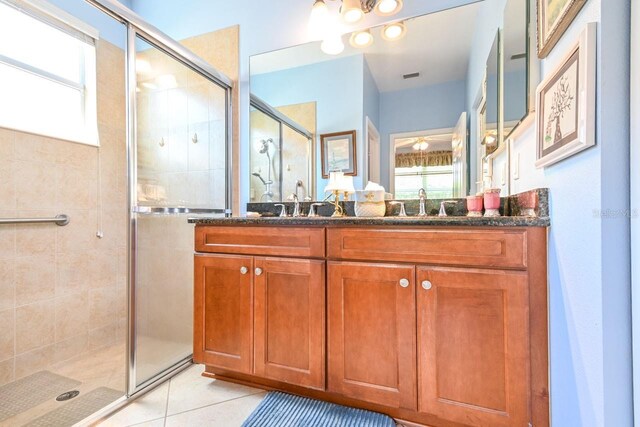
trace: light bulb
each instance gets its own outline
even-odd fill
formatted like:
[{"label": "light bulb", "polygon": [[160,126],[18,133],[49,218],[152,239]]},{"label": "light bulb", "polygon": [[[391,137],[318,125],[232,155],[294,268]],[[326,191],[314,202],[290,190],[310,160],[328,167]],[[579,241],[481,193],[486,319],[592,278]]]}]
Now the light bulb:
[{"label": "light bulb", "polygon": [[393,15],[397,13],[402,9],[403,5],[403,0],[380,0],[376,5],[374,10],[377,15],[382,16],[389,16]]},{"label": "light bulb", "polygon": [[370,46],[373,42],[373,36],[369,30],[365,30],[363,31],[355,32],[351,35],[350,40],[350,44],[354,47],[358,48],[362,48]]},{"label": "light bulb", "polygon": [[312,8],[312,9],[309,21],[309,31],[310,37],[314,40],[318,40],[323,38],[324,32],[330,21],[330,16],[328,8],[324,0],[316,0]]},{"label": "light bulb", "polygon": [[423,141],[422,141],[413,145],[413,149],[417,151],[424,151],[428,149],[429,145],[427,142]]},{"label": "light bulb", "polygon": [[335,35],[330,35],[325,38],[321,45],[321,50],[325,53],[331,55],[337,55],[343,52],[345,47],[342,41],[342,37],[338,34],[333,34]]},{"label": "light bulb", "polygon": [[364,14],[361,9],[353,9],[343,13],[344,20],[348,23],[355,23],[359,21],[363,18]]},{"label": "light bulb", "polygon": [[360,0],[342,0],[341,12],[344,20],[348,23],[355,23],[359,21],[364,17],[364,13],[361,7]]},{"label": "light bulb", "polygon": [[392,41],[398,40],[402,38],[406,33],[406,26],[401,22],[396,22],[398,23],[393,23],[385,26],[382,31],[382,36],[385,40]]}]

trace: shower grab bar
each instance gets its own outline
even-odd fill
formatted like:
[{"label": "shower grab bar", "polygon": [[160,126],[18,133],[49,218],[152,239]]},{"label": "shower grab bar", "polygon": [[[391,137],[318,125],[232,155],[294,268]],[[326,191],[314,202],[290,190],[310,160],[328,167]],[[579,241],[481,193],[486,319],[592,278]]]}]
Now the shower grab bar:
[{"label": "shower grab bar", "polygon": [[60,214],[55,217],[51,218],[0,218],[0,224],[21,224],[50,223],[54,223],[59,226],[66,226],[70,221],[70,217],[64,214]]}]

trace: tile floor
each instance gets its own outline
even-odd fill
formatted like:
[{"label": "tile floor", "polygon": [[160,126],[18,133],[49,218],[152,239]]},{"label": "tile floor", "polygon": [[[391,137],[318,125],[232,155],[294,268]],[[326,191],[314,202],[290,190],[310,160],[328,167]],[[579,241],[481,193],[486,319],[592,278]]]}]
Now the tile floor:
[{"label": "tile floor", "polygon": [[140,426],[158,427],[167,426],[218,426],[231,427],[240,426],[265,396],[266,392],[262,390],[203,377],[200,375],[204,370],[204,365],[193,365],[154,390],[140,397],[98,425],[102,427],[117,427]]},{"label": "tile floor", "polygon": [[[67,361],[45,368],[49,371],[82,382],[76,389],[83,394],[99,387],[107,387],[124,392],[125,384],[125,348],[124,344],[104,348],[81,355]],[[53,399],[4,421],[0,426],[14,427],[23,425],[64,404]]]}]

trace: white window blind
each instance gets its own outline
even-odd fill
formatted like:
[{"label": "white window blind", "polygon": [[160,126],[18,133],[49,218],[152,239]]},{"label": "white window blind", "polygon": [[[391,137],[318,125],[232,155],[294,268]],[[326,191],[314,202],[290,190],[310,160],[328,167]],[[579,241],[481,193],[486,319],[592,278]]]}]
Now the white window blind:
[{"label": "white window blind", "polygon": [[45,13],[39,8],[20,1],[0,0],[0,126],[17,130],[88,144],[97,145],[96,71],[95,38],[51,15],[51,8]]}]

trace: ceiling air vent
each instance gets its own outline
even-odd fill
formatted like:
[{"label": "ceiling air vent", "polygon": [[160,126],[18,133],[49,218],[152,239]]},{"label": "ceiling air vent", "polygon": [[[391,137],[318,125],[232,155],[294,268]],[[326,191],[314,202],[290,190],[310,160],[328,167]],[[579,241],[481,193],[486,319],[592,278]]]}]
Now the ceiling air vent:
[{"label": "ceiling air vent", "polygon": [[405,79],[408,79],[415,78],[420,76],[420,73],[418,72],[414,72],[416,73],[412,73],[403,75],[404,80]]}]

